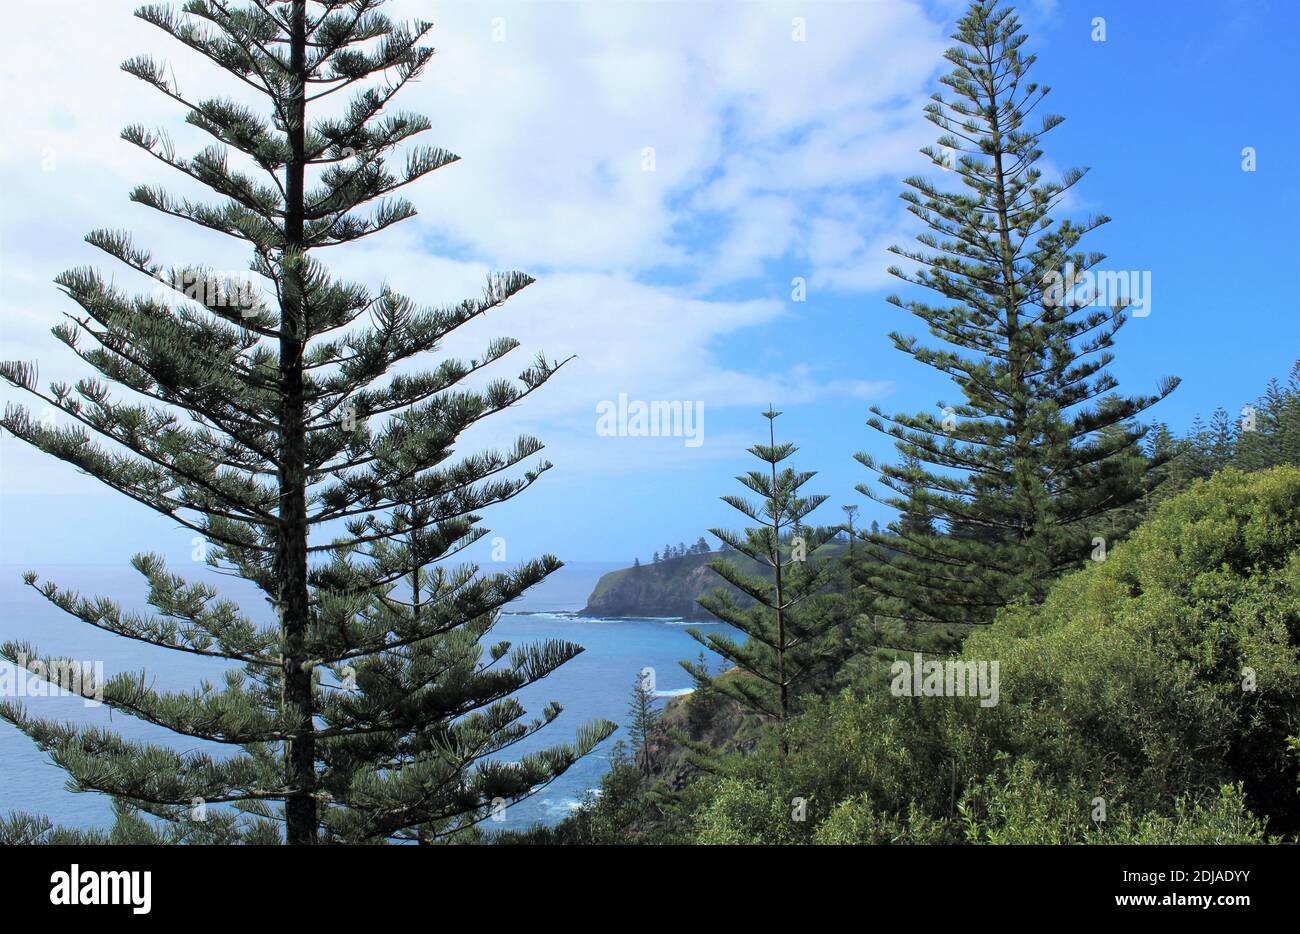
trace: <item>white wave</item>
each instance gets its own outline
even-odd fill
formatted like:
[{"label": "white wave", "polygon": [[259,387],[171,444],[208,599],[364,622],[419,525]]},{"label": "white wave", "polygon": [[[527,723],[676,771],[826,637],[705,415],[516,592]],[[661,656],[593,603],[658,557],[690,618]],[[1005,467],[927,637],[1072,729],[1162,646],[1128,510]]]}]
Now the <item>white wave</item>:
[{"label": "white wave", "polygon": [[691,687],[666,690],[659,690],[655,691],[655,696],[663,698],[676,697],[688,695],[694,692],[695,688]]},{"label": "white wave", "polygon": [[549,813],[575,812],[581,807],[581,801],[576,798],[567,797],[557,801],[547,798],[541,802],[543,808]]}]

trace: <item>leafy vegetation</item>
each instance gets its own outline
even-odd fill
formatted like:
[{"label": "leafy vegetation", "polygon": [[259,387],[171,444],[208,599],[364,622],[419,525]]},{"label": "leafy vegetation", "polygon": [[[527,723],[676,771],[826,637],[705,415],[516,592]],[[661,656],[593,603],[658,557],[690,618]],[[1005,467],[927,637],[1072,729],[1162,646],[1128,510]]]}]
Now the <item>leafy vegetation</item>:
[{"label": "leafy vegetation", "polygon": [[[494,842],[500,844],[1248,844],[1293,840],[1300,831],[1300,366],[1233,417],[1224,409],[1183,437],[1143,418],[1178,382],[1164,379],[1152,396],[1122,397],[1108,369],[1128,298],[1097,300],[1071,279],[1105,261],[1078,243],[1107,219],[1060,220],[1056,209],[1083,172],[1042,180],[1039,144],[1061,118],[1027,122],[1043,98],[1013,10],[977,0],[958,24],[950,71],[925,115],[943,134],[925,155],[953,175],[955,191],[910,177],[903,199],[928,229],[892,274],[940,297],[935,304],[896,298],[942,346],[894,333],[893,346],[951,379],[956,395],[936,413],[872,415],[870,427],[894,440],[897,464],[859,456],[883,489],[858,488],[898,513],[888,526],[855,527],[856,506],[845,506],[846,529],[804,523],[826,497],[800,494],[814,473],[783,466],[797,448],[777,441],[771,410],[767,443],[749,449],[762,465],[737,479],[758,498],[723,497],[754,524],[739,532],[711,530],[724,546],[668,544],[647,563],[602,577],[588,609],[618,615],[657,586],[660,600],[694,603],[743,634],[691,632],[725,663],[684,662],[697,690],[662,706],[646,678],[631,691],[629,745],[616,742],[600,792],[559,825],[498,834],[482,824],[492,809],[532,796],[613,732],[605,721],[579,728],[575,741],[503,762],[502,755],[560,714],[554,702],[531,721],[515,696],[582,651],[567,641],[518,647],[487,641],[501,608],[560,566],[550,555],[496,575],[451,560],[485,533],[478,512],[523,493],[549,468],[535,439],[453,460],[462,433],[538,390],[563,364],[540,357],[513,381],[477,382],[516,342],[495,339],[479,358],[413,373],[407,365],[532,282],[520,273],[491,277],[484,297],[441,310],[330,277],[311,251],[360,239],[415,213],[393,192],[456,159],[442,149],[416,148],[396,171],[384,159],[430,124],[419,116],[380,112],[428,63],[427,23],[392,24],[371,0],[309,5],[305,0],[242,9],[196,0],[181,14],[149,6],[137,15],[231,71],[268,99],[271,120],[222,100],[186,102],[153,59],[134,58],[123,68],[177,100],[220,145],[182,161],[164,137],[130,126],[124,137],[227,199],[215,209],[138,187],[133,200],[244,240],[277,299],[229,302],[206,268],[166,268],[120,232],[97,231],[88,241],[189,304],[130,296],[92,270],[69,271],[58,284],[86,313],[53,334],[106,378],[40,388],[34,363],[2,362],[0,377],[51,407],[72,428],[46,425],[21,406],[6,406],[0,427],[203,536],[211,565],[252,581],[275,615],[260,621],[149,555],[136,556],[155,616],[26,577],[48,601],[88,624],[126,638],[226,662],[225,685],[167,694],[126,673],[99,687],[109,708],[234,751],[224,759],[42,719],[6,700],[0,716],[32,737],[79,789],[113,795],[116,821],[108,831],[73,831],[22,813],[0,821],[0,843]],[[308,103],[370,78],[389,80],[357,94],[339,118],[309,120]],[[237,149],[266,176],[260,183],[228,167],[226,149]],[[0,655],[16,663],[41,658],[32,645],[4,643]],[[146,401],[110,398],[109,382]]]},{"label": "leafy vegetation", "polygon": [[[787,723],[785,756],[769,731],[752,751],[730,751],[677,795],[676,812],[665,812],[646,783],[607,789],[591,814],[622,817],[602,825],[619,833],[648,820],[671,840],[702,843],[1052,843],[1259,842],[1300,829],[1294,750],[1300,729],[1300,468],[1288,466],[1250,474],[1229,468],[1160,505],[1132,537],[1101,560],[1056,582],[1039,605],[1024,600],[999,612],[993,624],[967,638],[960,657],[1000,662],[1000,703],[986,708],[974,697],[900,697],[890,694],[888,668],[881,662],[850,686],[824,697],[806,696],[802,713]],[[644,809],[629,808],[628,790]]]}]

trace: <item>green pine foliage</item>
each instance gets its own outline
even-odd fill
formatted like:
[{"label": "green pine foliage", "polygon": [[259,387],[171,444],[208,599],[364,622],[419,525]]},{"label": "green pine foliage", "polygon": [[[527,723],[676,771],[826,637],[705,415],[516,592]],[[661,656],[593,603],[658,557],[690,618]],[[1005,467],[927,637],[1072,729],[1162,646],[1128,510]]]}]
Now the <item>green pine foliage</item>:
[{"label": "green pine foliage", "polygon": [[1053,288],[1065,278],[1100,268],[1104,255],[1078,251],[1080,238],[1108,221],[1103,215],[1076,222],[1055,218],[1060,201],[1085,173],[1074,169],[1057,182],[1044,181],[1038,165],[1043,137],[1063,119],[1049,114],[1034,128],[1028,121],[1049,90],[1027,79],[1036,57],[1021,52],[1025,40],[1013,11],[990,0],[978,0],[958,23],[955,46],[945,54],[954,69],[941,81],[950,94],[935,94],[925,116],[943,131],[937,146],[921,150],[962,186],[955,191],[920,177],[908,178],[904,201],[926,228],[917,247],[891,249],[916,267],[915,272],[892,266],[891,274],[938,295],[938,303],[889,299],[917,317],[940,344],[931,346],[897,332],[890,335],[896,348],[952,380],[954,397],[938,400],[938,413],[888,414],[875,407],[869,425],[894,439],[902,463],[881,465],[864,453],[857,458],[876,475],[880,489],[864,484],[858,490],[905,515],[897,534],[866,535],[868,557],[860,574],[878,613],[913,625],[989,623],[997,609],[1020,596],[1039,598],[1053,578],[1088,559],[1097,535],[1114,534],[1108,514],[1145,494],[1154,464],[1141,456],[1138,415],[1175,388],[1177,380],[1163,379],[1154,395],[1122,397],[1108,371],[1114,337],[1126,320],[1124,298],[1102,306],[1080,288]]},{"label": "green pine foliage", "polygon": [[652,743],[658,731],[661,713],[655,706],[656,699],[652,672],[645,670],[638,676],[630,693],[628,707],[628,732],[633,760],[645,778],[650,778],[653,768],[653,756]]},{"label": "green pine foliage", "polygon": [[[122,138],[219,196],[211,205],[141,184],[130,200],[247,243],[250,285],[232,283],[201,264],[170,265],[121,231],[97,230],[86,238],[154,290],[141,297],[90,268],[72,269],[56,281],[78,308],[53,334],[103,377],[41,388],[34,363],[6,361],[0,376],[53,409],[62,425],[42,422],[23,406],[6,406],[0,427],[206,539],[208,564],[251,581],[265,596],[270,612],[240,607],[206,584],[187,582],[155,555],[137,555],[132,564],[148,583],[151,612],[140,614],[27,575],[27,582],[68,614],[111,634],[232,665],[220,680],[182,693],[155,690],[145,672],[119,673],[101,686],[107,706],[185,737],[175,748],[46,720],[10,700],[0,711],[65,769],[75,790],[102,792],[163,822],[160,839],[210,840],[214,834],[295,843],[444,838],[476,823],[495,803],[520,801],[555,778],[614,729],[604,721],[584,726],[572,744],[499,758],[560,714],[554,703],[531,720],[513,695],[574,657],[582,648],[560,640],[521,646],[488,640],[501,608],[560,566],[551,555],[490,575],[456,556],[485,534],[478,512],[522,493],[548,469],[538,440],[523,436],[507,449],[452,457],[460,433],[537,391],[561,365],[541,357],[512,379],[466,385],[517,347],[512,339],[493,339],[474,360],[443,358],[431,369],[413,370],[453,331],[499,306],[533,280],[516,272],[490,276],[483,295],[448,307],[421,307],[403,294],[333,278],[316,256],[415,215],[398,190],[458,158],[442,148],[405,144],[431,127],[427,117],[393,110],[394,97],[430,62],[429,22],[394,23],[381,12],[382,0],[230,4],[223,0],[190,0],[181,11],[150,4],[136,14],[237,79],[264,107],[193,94],[163,62],[141,55],[121,66],[184,108],[187,122],[213,138],[210,147],[184,158],[164,132],[129,125]],[[5,644],[4,658],[40,658],[31,646]],[[220,758],[194,748],[195,738],[236,750]],[[336,116],[314,116],[338,95],[351,95]],[[196,799],[209,807],[206,824],[186,820]],[[16,817],[15,832],[39,836],[41,826]]]},{"label": "green pine foliage", "polygon": [[770,735],[755,751],[728,756],[696,784],[686,839],[706,843],[1256,843],[1300,831],[1295,755],[1300,719],[1300,469],[1282,467],[1249,474],[1229,469],[1166,502],[1106,559],[1056,581],[1043,604],[1009,606],[967,640],[962,657],[1000,663],[1000,701],[986,708],[974,697],[894,697],[884,673],[827,698],[808,699],[804,712],[788,724],[784,754]]},{"label": "green pine foliage", "polygon": [[[933,343],[893,332],[893,346],[953,381],[933,414],[873,414],[868,424],[894,442],[895,464],[857,455],[877,481],[857,490],[898,512],[890,524],[814,526],[807,519],[828,497],[801,493],[814,474],[785,465],[798,449],[770,434],[749,451],[762,465],[736,478],[757,498],[722,497],[753,524],[739,532],[710,529],[723,544],[708,565],[727,585],[699,603],[742,636],[687,630],[724,663],[683,662],[697,689],[659,708],[646,670],[628,697],[628,743],[614,743],[600,790],[559,825],[495,834],[484,820],[551,783],[615,730],[604,720],[582,726],[573,742],[522,755],[515,750],[562,713],[556,702],[530,716],[515,696],[583,651],[565,640],[516,647],[491,635],[502,608],[561,565],[550,555],[490,574],[461,554],[488,533],[480,513],[523,493],[551,467],[534,437],[478,454],[457,451],[462,433],[540,389],[564,363],[539,356],[513,379],[485,379],[517,343],[499,337],[472,360],[436,356],[442,341],[532,283],[520,272],[491,275],[482,297],[439,309],[330,275],[318,255],[415,215],[400,190],[458,157],[413,141],[430,121],[392,108],[395,96],[429,64],[428,22],[392,23],[377,0],[188,0],[180,11],[151,4],[136,15],[235,77],[261,104],[191,96],[168,65],[141,55],[122,67],[168,96],[213,144],[186,159],[163,131],[129,125],[122,138],[218,196],[208,205],[142,184],[132,201],[248,244],[248,277],[227,277],[202,264],[168,265],[121,230],[96,230],[86,238],[153,290],[143,296],[87,267],[55,280],[77,307],[53,335],[101,376],[42,387],[34,362],[2,361],[0,375],[48,412],[7,404],[0,428],[168,518],[207,543],[206,562],[259,588],[266,605],[246,608],[145,553],[131,561],[148,585],[148,612],[25,575],[25,583],[81,622],[129,640],[210,659],[216,676],[184,692],[157,691],[143,670],[80,686],[116,712],[171,730],[183,741],[168,746],[47,719],[11,700],[0,711],[68,773],[70,788],[112,796],[114,825],[86,831],[17,812],[0,820],[0,844],[432,843],[979,844],[1249,844],[1296,840],[1300,818],[1300,363],[1237,413],[1221,407],[1181,437],[1143,414],[1178,385],[1165,378],[1151,395],[1123,396],[1108,370],[1128,300],[1096,301],[1068,276],[1101,270],[1106,257],[1079,247],[1108,218],[1060,219],[1059,204],[1085,171],[1044,182],[1040,146],[1062,117],[1034,114],[1045,98],[1014,12],[996,0],[975,0],[958,24],[948,73],[925,113],[943,134],[925,153],[953,184],[910,177],[903,198],[925,229],[891,274],[939,298],[891,301],[923,322]],[[897,696],[891,662],[918,652],[1000,667],[997,697]],[[6,641],[0,658],[50,671],[76,665]],[[710,551],[704,537],[654,552],[652,564]]]},{"label": "green pine foliage", "polygon": [[1234,451],[1234,465],[1245,470],[1257,470],[1287,464],[1300,466],[1300,360],[1292,366],[1286,385],[1282,385],[1276,378],[1271,380],[1261,397],[1238,413]]},{"label": "green pine foliage", "polygon": [[798,450],[792,443],[776,444],[774,424],[780,413],[770,410],[763,414],[769,425],[769,444],[757,444],[748,451],[766,466],[738,477],[739,482],[761,498],[756,502],[732,494],[721,498],[756,524],[740,533],[719,529],[709,530],[726,546],[772,572],[771,579],[746,572],[736,561],[719,556],[708,567],[754,602],[742,607],[731,593],[718,589],[698,601],[706,610],[748,636],[743,642],[723,633],[688,630],[695,639],[739,668],[741,675],[713,678],[693,662],[682,663],[698,682],[709,680],[719,691],[766,715],[783,722],[792,713],[799,688],[831,660],[837,623],[832,597],[818,599],[835,580],[834,563],[816,552],[841,530],[837,527],[808,529],[802,521],[828,498],[823,495],[801,496],[799,491],[816,473],[778,467]]},{"label": "green pine foliage", "polygon": [[1230,466],[1245,470],[1258,470],[1285,465],[1300,466],[1300,360],[1293,365],[1285,385],[1275,378],[1270,380],[1261,396],[1252,403],[1242,406],[1234,416],[1221,407],[1212,413],[1209,426],[1197,417],[1186,435],[1177,438],[1165,424],[1156,424],[1146,442],[1150,457],[1169,462],[1160,467],[1165,477],[1153,496],[1158,500],[1183,491],[1196,479],[1207,479],[1220,469]]}]

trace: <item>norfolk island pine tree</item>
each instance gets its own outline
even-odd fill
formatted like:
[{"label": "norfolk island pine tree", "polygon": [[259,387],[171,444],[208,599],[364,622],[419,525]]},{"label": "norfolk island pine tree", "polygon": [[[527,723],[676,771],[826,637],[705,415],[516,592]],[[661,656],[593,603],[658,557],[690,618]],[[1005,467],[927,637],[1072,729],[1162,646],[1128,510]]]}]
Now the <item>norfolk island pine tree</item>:
[{"label": "norfolk island pine tree", "polygon": [[[804,531],[799,537],[789,534],[829,497],[821,494],[802,496],[799,491],[816,473],[779,466],[799,450],[793,443],[775,441],[775,420],[781,413],[770,409],[762,414],[769,426],[769,443],[753,445],[748,451],[766,466],[736,477],[739,482],[760,497],[756,502],[733,494],[721,498],[756,524],[739,532],[716,528],[708,530],[724,544],[774,574],[772,581],[746,571],[738,562],[720,555],[707,566],[754,603],[743,607],[732,594],[720,588],[699,598],[699,604],[718,619],[733,626],[748,637],[742,642],[724,633],[687,629],[690,636],[738,668],[742,677],[711,676],[703,661],[681,663],[700,688],[707,685],[777,723],[780,747],[786,751],[785,723],[795,711],[796,692],[810,676],[836,659],[833,636],[840,624],[840,607],[832,601],[829,606],[818,599],[836,574],[833,561],[815,553],[838,533],[838,527]],[[690,744],[695,764],[707,765],[711,755],[702,745]]]},{"label": "norfolk island pine tree", "polygon": [[[51,603],[110,634],[230,663],[224,685],[175,694],[151,690],[144,673],[116,675],[98,687],[107,706],[188,737],[229,745],[235,754],[217,757],[41,719],[10,700],[0,714],[36,741],[69,775],[73,789],[111,794],[121,816],[146,811],[160,822],[129,821],[149,839],[176,841],[284,840],[290,844],[444,838],[539,790],[614,730],[606,721],[583,725],[574,741],[504,761],[497,757],[553,720],[561,708],[551,703],[532,721],[512,694],[576,656],[582,647],[555,639],[537,645],[484,644],[502,607],[561,565],[550,555],[489,575],[457,555],[486,533],[477,511],[520,495],[548,469],[539,440],[522,436],[508,449],[452,459],[452,445],[463,430],[532,394],[563,364],[540,357],[518,377],[465,386],[518,344],[494,339],[477,360],[444,359],[431,371],[394,370],[434,350],[448,333],[500,305],[533,280],[519,273],[492,275],[482,298],[443,308],[423,308],[385,286],[377,291],[331,278],[312,252],[358,239],[415,215],[414,207],[393,192],[458,158],[443,149],[415,145],[397,170],[385,158],[430,125],[422,115],[381,112],[430,60],[429,23],[394,24],[380,12],[383,0],[254,2],[237,8],[221,0],[193,0],[180,10],[146,5],[135,13],[227,71],[271,106],[269,119],[235,100],[190,97],[163,64],[141,55],[122,66],[185,108],[187,121],[216,140],[192,159],[178,158],[166,134],[130,125],[122,138],[225,198],[217,207],[172,197],[159,187],[137,186],[130,200],[247,242],[254,254],[248,270],[270,289],[229,289],[206,266],[166,267],[124,233],[99,229],[86,238],[170,296],[132,297],[87,268],[63,273],[56,283],[81,309],[53,334],[105,377],[40,388],[35,364],[5,361],[0,376],[54,408],[70,427],[42,425],[24,406],[7,404],[0,425],[15,437],[74,466],[207,540],[207,563],[252,581],[272,607],[262,622],[204,583],[187,583],[152,553],[134,558],[156,613],[141,614],[25,576]],[[352,96],[341,117],[309,120],[313,103],[344,90]],[[6,643],[0,651],[9,660],[40,658],[32,646]],[[213,806],[202,823],[186,819],[196,799]],[[108,382],[129,392],[114,400]],[[231,149],[251,172],[232,166]]]},{"label": "norfolk island pine tree", "polygon": [[961,19],[946,59],[955,67],[941,82],[954,96],[934,95],[925,116],[943,131],[937,146],[921,150],[966,187],[949,192],[920,177],[907,178],[903,199],[929,230],[918,237],[921,249],[890,248],[916,266],[912,273],[891,266],[890,274],[940,295],[943,305],[888,298],[918,317],[944,345],[931,348],[896,332],[890,335],[895,347],[953,379],[958,393],[939,418],[929,413],[888,415],[875,406],[868,424],[895,439],[902,465],[879,464],[866,453],[857,456],[885,489],[859,485],[858,491],[903,513],[941,522],[941,528],[898,527],[896,535],[865,534],[869,559],[859,571],[875,612],[913,624],[976,624],[989,622],[997,609],[1020,596],[1038,597],[1056,575],[1089,559],[1097,533],[1113,534],[1118,511],[1148,493],[1161,459],[1143,457],[1140,444],[1147,430],[1136,417],[1176,388],[1177,378],[1162,378],[1154,395],[1122,398],[1108,370],[1115,334],[1126,321],[1127,299],[1093,307],[1092,295],[1069,285],[1069,273],[1094,270],[1106,257],[1074,250],[1081,237],[1109,220],[1099,215],[1077,224],[1052,218],[1061,199],[1085,174],[1072,169],[1058,182],[1041,182],[1039,141],[1063,118],[1045,115],[1038,130],[1026,129],[1026,119],[1050,90],[1024,79],[1036,58],[1019,54],[1025,38],[1013,11],[992,0],[978,0]]}]

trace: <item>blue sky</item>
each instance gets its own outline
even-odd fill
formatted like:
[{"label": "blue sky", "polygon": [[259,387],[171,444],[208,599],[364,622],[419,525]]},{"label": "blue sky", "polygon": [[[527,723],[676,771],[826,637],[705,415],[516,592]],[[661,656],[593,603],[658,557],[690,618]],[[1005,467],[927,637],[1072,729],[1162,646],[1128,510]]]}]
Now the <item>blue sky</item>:
[{"label": "blue sky", "polygon": [[[898,196],[903,176],[931,171],[916,149],[937,135],[920,113],[962,3],[630,4],[433,4],[404,0],[393,12],[433,18],[437,56],[403,105],[433,117],[429,140],[465,157],[410,190],[421,216],[364,244],[325,255],[333,270],[375,285],[384,280],[422,302],[454,301],[477,292],[487,269],[523,268],[539,281],[447,349],[469,355],[490,335],[511,334],[524,343],[498,375],[522,369],[534,352],[579,357],[535,397],[467,440],[466,451],[526,431],[545,439],[556,467],[530,492],[486,517],[513,562],[547,550],[569,560],[629,560],[739,518],[717,497],[739,491],[734,475],[751,466],[743,448],[761,437],[765,404],[782,409],[781,434],[802,446],[796,464],[820,472],[808,488],[832,497],[817,518],[838,522],[840,503],[859,503],[863,521],[890,517],[852,490],[867,474],[851,458],[858,449],[886,456],[889,447],[864,425],[868,405],[918,411],[951,394],[944,383],[889,345],[887,331],[924,332],[883,298],[895,289],[884,247],[914,233]],[[1184,384],[1152,413],[1179,429],[1220,406],[1236,411],[1300,356],[1296,87],[1300,9],[1292,2],[1037,2],[1018,5],[1051,110],[1067,120],[1046,137],[1045,168],[1091,167],[1066,214],[1112,216],[1084,245],[1108,254],[1107,267],[1152,272],[1152,313],[1122,330],[1113,371],[1129,393],[1151,392],[1161,375],[1181,375]],[[243,268],[241,251],[124,201],[137,181],[188,190],[115,136],[132,119],[166,126],[191,144],[175,108],[114,67],[141,50],[170,58],[182,80],[207,93],[222,86],[211,70],[129,15],[132,2],[32,4],[0,40],[5,114],[12,139],[0,153],[0,168],[11,181],[0,226],[4,358],[40,359],[43,377],[63,379],[81,372],[47,331],[68,308],[49,281],[64,267],[92,262],[118,275],[79,239],[94,226],[127,226],[171,262],[206,261],[221,269]],[[190,535],[7,436],[0,441],[0,563],[124,562],[134,550],[157,550],[188,561]],[[597,435],[596,406],[624,392],[632,399],[702,401],[705,442]],[[54,25],[71,14],[85,19],[60,55],[51,48]],[[794,277],[808,281],[807,301],[789,300]],[[1257,171],[1241,171],[1243,147],[1257,150]],[[1105,18],[1106,41],[1093,42],[1094,17]],[[791,41],[794,19],[802,17],[806,40]]]}]

